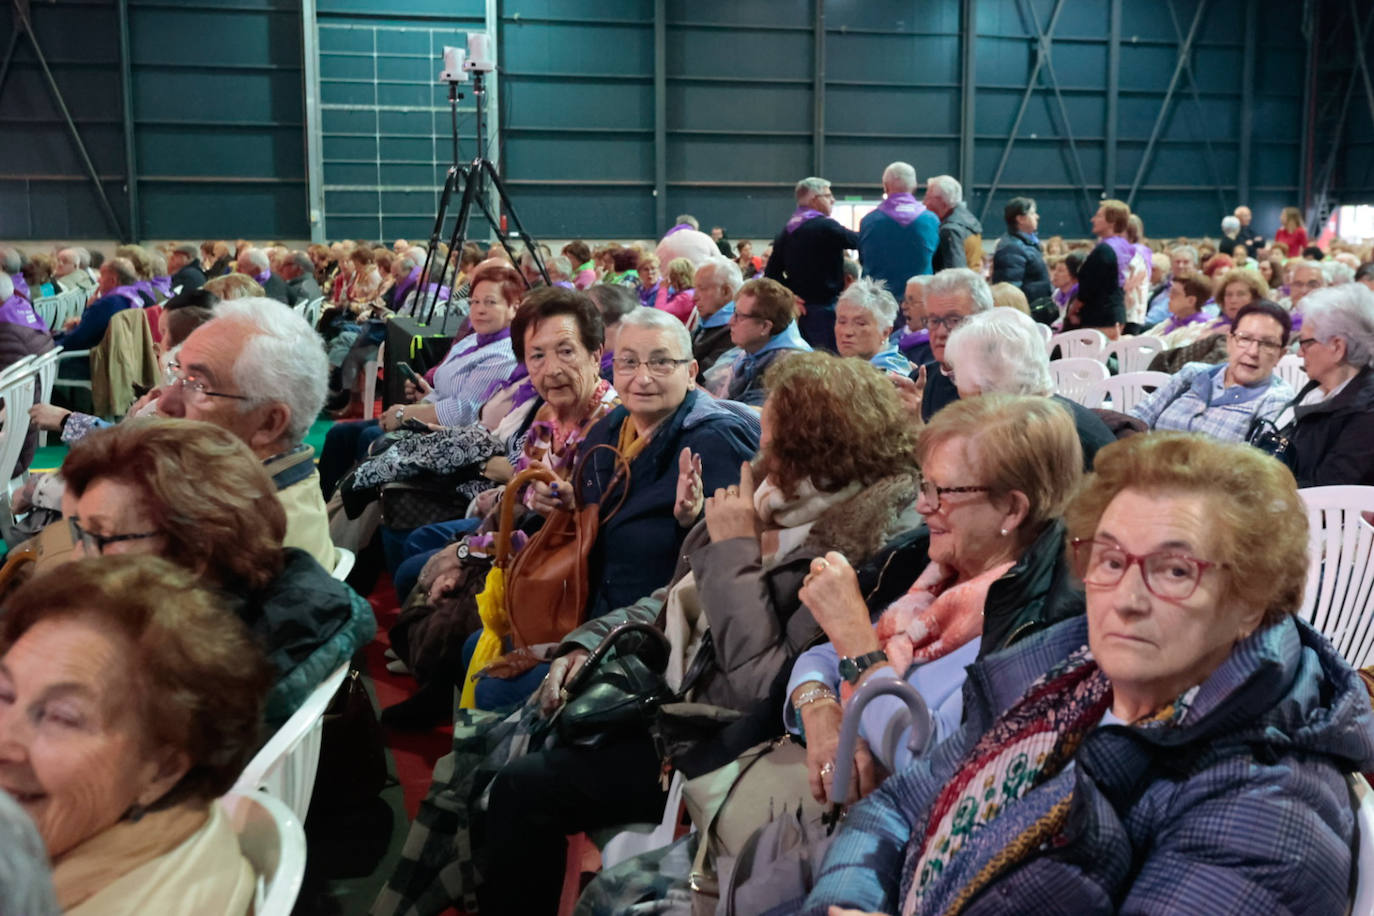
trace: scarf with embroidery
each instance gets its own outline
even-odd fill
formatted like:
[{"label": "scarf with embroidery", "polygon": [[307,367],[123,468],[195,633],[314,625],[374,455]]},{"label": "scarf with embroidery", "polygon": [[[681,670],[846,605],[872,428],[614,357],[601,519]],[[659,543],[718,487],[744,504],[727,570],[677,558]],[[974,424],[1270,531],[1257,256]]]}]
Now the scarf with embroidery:
[{"label": "scarf with embroidery", "polygon": [[798,206],[794,213],[789,219],[784,230],[789,234],[793,232],[805,222],[812,219],[824,217],[826,215],[812,208]]},{"label": "scarf with embroidery", "polygon": [[900,193],[887,196],[877,208],[900,225],[904,227],[909,225],[927,210],[923,203],[915,200],[914,196],[909,193]]}]

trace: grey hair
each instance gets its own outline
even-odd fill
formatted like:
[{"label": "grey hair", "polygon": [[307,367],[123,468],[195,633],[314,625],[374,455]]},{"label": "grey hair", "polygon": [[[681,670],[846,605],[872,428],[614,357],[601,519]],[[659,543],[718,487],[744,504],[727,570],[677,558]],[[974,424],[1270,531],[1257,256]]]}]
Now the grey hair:
[{"label": "grey hair", "polygon": [[598,283],[588,287],[585,291],[593,300],[602,318],[603,324],[608,327],[616,325],[630,312],[640,307],[640,303],[636,294],[625,285]]},{"label": "grey hair", "polygon": [[697,219],[690,214],[680,214],[675,219],[675,225],[680,225],[685,224],[690,226],[694,229],[699,229],[699,223]]},{"label": "grey hair", "polygon": [[1239,219],[1231,214],[1222,218],[1221,223],[1221,228],[1223,233],[1232,232],[1238,232],[1241,225]]},{"label": "grey hair", "polygon": [[11,247],[0,248],[0,268],[12,275],[20,272],[23,265],[23,257],[19,250]]},{"label": "grey hair", "polygon": [[1304,269],[1315,271],[1321,279],[1324,285],[1326,285],[1327,275],[1321,262],[1315,261],[1308,259],[1300,259],[1294,266],[1294,274],[1297,270]]},{"label": "grey hair", "polygon": [[[404,269],[407,273],[417,267],[421,267],[427,255],[427,251],[422,248],[410,248],[399,256],[399,262],[404,265]],[[313,269],[313,267],[306,269]]]},{"label": "grey hair", "polygon": [[909,193],[915,190],[918,185],[916,172],[913,166],[906,162],[898,161],[889,164],[883,172],[882,181],[885,187],[890,183],[898,186],[899,192]]},{"label": "grey hair", "polygon": [[1325,344],[1338,336],[1346,341],[1346,362],[1358,368],[1374,366],[1374,293],[1362,284],[1348,283],[1340,286],[1316,290],[1304,297],[1301,304],[1304,330],[1312,329],[1312,335]]},{"label": "grey hair", "polygon": [[40,835],[27,814],[8,793],[0,790],[0,898],[6,902],[6,912],[52,916],[60,912],[56,900],[47,853]]},{"label": "grey hair", "polygon": [[909,286],[914,284],[924,288],[928,287],[934,278],[934,274],[923,274],[911,277],[906,282],[905,286]]},{"label": "grey hair", "polygon": [[869,312],[878,323],[879,327],[890,328],[894,323],[898,308],[895,298],[887,291],[885,282],[871,277],[857,279],[838,298],[837,305],[846,304],[863,308]]},{"label": "grey hair", "polygon": [[812,176],[801,180],[795,185],[794,193],[796,201],[800,204],[818,194],[824,193],[831,187],[831,183],[825,179]]},{"label": "grey hair", "polygon": [[706,285],[717,284],[729,287],[731,300],[735,297],[744,282],[742,271],[737,263],[719,255],[713,255],[700,262],[697,266],[697,273],[705,269],[709,278]]},{"label": "grey hair", "polygon": [[993,310],[994,302],[991,290],[986,281],[976,272],[968,268],[947,268],[937,273],[926,287],[926,296],[938,295],[965,294],[971,299],[973,314]]},{"label": "grey hair", "polygon": [[290,414],[285,437],[290,448],[302,442],[324,404],[330,367],[322,339],[302,316],[281,302],[264,297],[250,297],[220,303],[214,310],[215,319],[250,325],[256,333],[246,340],[234,366],[234,379],[241,392],[253,400],[244,404],[275,402],[285,405]]},{"label": "grey hair", "polygon": [[570,280],[572,273],[572,266],[570,260],[566,257],[560,254],[551,257],[546,260],[545,266],[551,278],[561,279],[565,281]]},{"label": "grey hair", "polygon": [[108,267],[115,275],[121,285],[131,285],[138,282],[138,276],[132,262],[126,258],[120,257],[115,257],[104,262],[103,267]]},{"label": "grey hair", "polygon": [[0,304],[14,296],[15,290],[12,279],[8,273],[0,271]]},{"label": "grey hair", "polygon": [[1187,255],[1191,260],[1194,265],[1198,265],[1200,261],[1199,251],[1193,245],[1181,245],[1170,249],[1170,256],[1181,253]]},{"label": "grey hair", "polygon": [[628,312],[621,320],[621,328],[636,327],[665,332],[676,342],[676,350],[686,358],[692,358],[692,345],[691,336],[683,322],[670,313],[654,308],[639,306]]},{"label": "grey hair", "polygon": [[948,175],[939,175],[928,179],[927,185],[928,191],[933,193],[951,207],[958,207],[963,201],[962,186],[958,180]]},{"label": "grey hair", "polygon": [[76,247],[72,249],[77,253],[78,259],[78,266],[84,269],[90,267],[91,259],[91,254],[89,250],[83,247]]},{"label": "grey hair", "polygon": [[260,249],[253,248],[246,251],[242,256],[248,260],[259,271],[270,269],[270,261],[266,253]]},{"label": "grey hair", "polygon": [[1355,271],[1347,264],[1335,260],[1320,262],[1326,286],[1337,286],[1353,282],[1355,277]]},{"label": "grey hair", "polygon": [[[304,274],[309,275],[314,273],[314,264],[308,253],[301,251],[293,251],[288,253],[286,261],[299,268]],[[413,249],[406,254],[408,255],[412,253]],[[405,261],[405,255],[401,259]],[[412,264],[412,266],[418,266],[418,264]]]},{"label": "grey hair", "polygon": [[1055,390],[1043,337],[1032,319],[1015,309],[1000,308],[974,315],[951,333],[945,348],[945,359],[957,375],[974,383],[982,393],[997,393],[1038,396],[1049,396]]},{"label": "grey hair", "polygon": [[198,259],[200,255],[200,249],[197,244],[189,243],[180,243],[172,247],[173,253],[179,253],[187,257],[190,261],[194,261]]},{"label": "grey hair", "polygon": [[149,252],[149,259],[151,270],[151,276],[158,277],[166,276],[168,272],[167,259],[161,252],[155,251]]}]

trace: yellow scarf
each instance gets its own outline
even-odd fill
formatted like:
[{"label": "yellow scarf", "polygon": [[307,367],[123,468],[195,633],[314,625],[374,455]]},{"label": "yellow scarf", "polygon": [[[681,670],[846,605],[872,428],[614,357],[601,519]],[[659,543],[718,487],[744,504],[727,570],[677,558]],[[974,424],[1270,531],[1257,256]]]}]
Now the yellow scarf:
[{"label": "yellow scarf", "polygon": [[627,415],[620,429],[617,449],[627,463],[633,461],[647,445],[652,436],[640,436],[638,429],[632,418]]},{"label": "yellow scarf", "polygon": [[89,838],[61,855],[54,862],[52,877],[59,904],[64,911],[71,909],[122,876],[157,857],[169,853],[204,825],[209,814],[205,802],[187,802],[164,810],[148,813],[137,821],[122,820]]}]

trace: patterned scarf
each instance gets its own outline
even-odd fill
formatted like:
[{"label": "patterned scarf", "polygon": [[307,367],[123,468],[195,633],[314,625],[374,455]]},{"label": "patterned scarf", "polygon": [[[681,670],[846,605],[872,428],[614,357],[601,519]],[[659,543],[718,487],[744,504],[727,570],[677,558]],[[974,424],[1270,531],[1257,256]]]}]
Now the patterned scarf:
[{"label": "patterned scarf", "polygon": [[1087,734],[1098,725],[1112,702],[1111,684],[1085,645],[1033,683],[1021,700],[1001,715],[968,753],[934,802],[921,843],[909,845],[908,852],[911,879],[902,910],[903,916],[957,913],[1000,874],[1032,855],[1041,845],[1060,832],[1066,821],[1071,797],[1061,798],[1030,823],[978,873],[966,876],[958,867],[960,853],[971,838],[1036,787],[1059,775]]}]

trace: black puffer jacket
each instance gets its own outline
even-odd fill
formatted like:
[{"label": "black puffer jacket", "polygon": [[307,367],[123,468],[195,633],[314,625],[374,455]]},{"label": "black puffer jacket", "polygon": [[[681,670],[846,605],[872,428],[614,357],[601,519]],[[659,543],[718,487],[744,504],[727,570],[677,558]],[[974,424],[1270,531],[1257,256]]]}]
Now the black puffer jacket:
[{"label": "black puffer jacket", "polygon": [[1019,287],[1029,302],[1052,296],[1053,289],[1039,243],[1028,235],[1018,232],[1008,232],[999,241],[993,258],[992,283],[1007,282]]},{"label": "black puffer jacket", "polygon": [[[1294,408],[1295,422],[1285,432],[1291,443],[1284,457],[1300,487],[1335,485],[1374,485],[1374,367],[1366,367],[1353,377],[1339,394],[1323,402]],[[1313,381],[1299,393],[1299,400],[1317,385]]]}]

